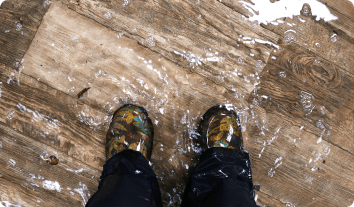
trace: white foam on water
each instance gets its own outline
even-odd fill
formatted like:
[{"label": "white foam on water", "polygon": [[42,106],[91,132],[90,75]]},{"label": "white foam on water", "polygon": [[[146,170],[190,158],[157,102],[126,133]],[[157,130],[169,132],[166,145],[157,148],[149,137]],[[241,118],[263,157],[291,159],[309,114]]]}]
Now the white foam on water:
[{"label": "white foam on water", "polygon": [[[8,201],[0,201],[0,207],[22,207],[20,205],[16,205],[11,203]],[[1,4],[1,0],[0,0],[0,4]]]},{"label": "white foam on water", "polygon": [[45,189],[52,190],[57,190],[55,191],[60,192],[62,188],[60,188],[60,183],[59,185],[58,181],[54,181],[47,180],[43,181],[43,186]]},{"label": "white foam on water", "polygon": [[282,0],[272,3],[268,0],[252,0],[253,4],[244,1],[240,1],[247,10],[253,14],[253,16],[249,17],[249,21],[258,21],[258,23],[262,23],[266,24],[271,23],[276,23],[274,24],[282,23],[282,21],[276,21],[280,18],[286,17],[293,18],[293,16],[300,15],[300,11],[301,11],[304,3],[310,4],[312,15],[317,16],[316,19],[317,21],[321,19],[325,21],[330,21],[338,19],[338,17],[333,15],[327,7],[326,5],[316,0]]}]

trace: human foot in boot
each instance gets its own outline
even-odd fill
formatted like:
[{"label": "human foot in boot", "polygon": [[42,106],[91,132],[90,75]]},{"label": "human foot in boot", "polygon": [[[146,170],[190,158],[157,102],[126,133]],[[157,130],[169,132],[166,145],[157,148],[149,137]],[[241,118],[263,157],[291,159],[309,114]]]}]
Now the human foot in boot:
[{"label": "human foot in boot", "polygon": [[134,106],[136,105],[127,104],[122,107],[115,112],[106,137],[106,155],[107,159],[114,155],[127,149],[129,149],[141,152],[145,158],[149,160],[151,154],[153,138],[153,126],[151,121],[146,111],[142,107]]},{"label": "human foot in boot", "polygon": [[199,131],[201,138],[202,144],[204,148],[221,147],[225,148],[243,150],[243,143],[241,130],[241,126],[238,117],[234,111],[228,109],[224,106],[214,106],[205,113],[199,126]]}]

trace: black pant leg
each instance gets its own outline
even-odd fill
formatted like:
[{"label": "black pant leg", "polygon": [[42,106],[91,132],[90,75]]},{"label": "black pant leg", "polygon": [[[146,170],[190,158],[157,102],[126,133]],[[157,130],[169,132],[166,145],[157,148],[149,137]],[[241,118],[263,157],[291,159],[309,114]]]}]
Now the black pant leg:
[{"label": "black pant leg", "polygon": [[210,148],[203,153],[198,164],[192,172],[190,178],[187,182],[187,185],[183,196],[182,207],[204,207],[208,206],[217,207],[257,207],[257,206],[254,200],[254,195],[252,179],[251,166],[248,153],[230,149],[222,148]]},{"label": "black pant leg", "polygon": [[99,184],[98,191],[91,197],[86,205],[86,207],[129,207],[162,207],[161,195],[156,176],[145,157],[139,152],[131,150],[126,150],[115,155],[106,161],[103,167],[103,170]]}]

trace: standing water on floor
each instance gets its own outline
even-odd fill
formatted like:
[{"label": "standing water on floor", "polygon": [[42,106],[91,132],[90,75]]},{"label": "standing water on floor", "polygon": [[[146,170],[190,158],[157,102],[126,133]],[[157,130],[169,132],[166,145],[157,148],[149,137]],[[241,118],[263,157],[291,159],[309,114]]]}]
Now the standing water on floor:
[{"label": "standing water on floor", "polygon": [[[29,101],[18,99],[16,105],[6,108],[6,116],[2,117],[4,123],[28,122],[35,132],[36,140],[49,146],[37,154],[44,172],[52,172],[61,167],[67,175],[72,175],[81,180],[71,183],[59,178],[60,174],[50,173],[44,176],[39,168],[34,172],[24,168],[20,161],[9,157],[8,165],[12,169],[23,170],[33,192],[43,189],[80,200],[83,206],[97,189],[101,168],[105,160],[104,146],[106,133],[114,112],[123,104],[136,104],[146,109],[154,125],[154,145],[150,163],[158,178],[165,206],[180,206],[186,180],[197,163],[202,151],[197,142],[197,128],[203,114],[213,105],[225,105],[239,115],[246,151],[250,152],[254,184],[260,186],[261,193],[255,192],[257,202],[262,202],[266,194],[282,191],[283,186],[295,184],[285,176],[296,178],[300,184],[293,187],[294,191],[314,188],[323,183],[328,183],[329,177],[322,178],[322,167],[331,156],[333,124],[339,118],[334,108],[322,100],[324,96],[320,91],[333,90],[340,85],[341,77],[337,66],[319,57],[338,58],[321,54],[323,47],[336,48],[341,42],[341,37],[332,31],[319,38],[312,28],[320,21],[333,21],[338,19],[324,4],[316,0],[278,1],[252,0],[236,2],[234,12],[240,12],[245,23],[250,23],[255,31],[272,30],[277,38],[269,39],[248,31],[241,32],[230,26],[230,35],[233,39],[229,47],[217,41],[200,49],[176,47],[172,40],[177,34],[160,35],[150,34],[143,38],[132,37],[130,33],[139,32],[138,27],[128,31],[110,31],[94,25],[90,33],[82,32],[85,28],[76,25],[65,31],[63,22],[51,20],[49,16],[47,22],[54,21],[53,25],[42,23],[49,28],[63,28],[55,34],[39,40],[38,47],[49,48],[46,55],[59,65],[53,65],[44,56],[34,60],[24,58],[19,66],[20,70],[9,73],[7,82],[0,82],[0,97],[12,87],[22,90],[45,91],[43,100],[57,98],[48,109],[38,108]],[[295,206],[296,198],[280,199],[283,206]],[[108,22],[118,14],[107,10],[102,15]],[[129,8],[134,6],[134,1],[125,1],[120,7]],[[69,165],[71,157],[80,162],[80,166]],[[202,21],[204,14],[191,17],[196,22]],[[5,142],[0,142],[0,151],[8,147]],[[23,127],[13,124],[18,131],[27,131]],[[203,2],[196,1],[195,5],[203,6]],[[290,175],[286,173],[295,171],[297,175]],[[12,205],[2,201],[0,205]],[[34,78],[37,83],[31,82],[29,78]],[[318,197],[310,198],[315,203]],[[166,48],[167,54],[160,48]],[[204,22],[206,27],[212,27]]]}]

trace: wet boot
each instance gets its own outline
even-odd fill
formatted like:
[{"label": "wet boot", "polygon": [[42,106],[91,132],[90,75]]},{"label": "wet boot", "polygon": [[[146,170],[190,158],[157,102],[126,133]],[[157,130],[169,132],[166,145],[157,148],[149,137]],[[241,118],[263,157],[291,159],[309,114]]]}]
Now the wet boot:
[{"label": "wet boot", "polygon": [[112,119],[112,121],[106,137],[107,142],[106,145],[106,153],[107,160],[114,155],[128,149],[138,151],[142,153],[146,159],[150,159],[153,140],[153,126],[151,121],[146,111],[141,107],[136,106],[132,105],[125,105],[116,111]]},{"label": "wet boot", "polygon": [[192,171],[183,196],[182,207],[192,206],[199,207],[215,206],[230,207],[257,207],[254,199],[254,195],[252,179],[251,166],[248,153],[242,151],[243,145],[241,127],[238,117],[234,111],[230,110],[223,106],[215,106],[208,110],[203,117],[199,127],[200,141],[205,150],[202,154],[198,164]]},{"label": "wet boot", "polygon": [[207,111],[203,117],[201,122],[199,126],[199,130],[204,148],[221,147],[229,149],[236,149],[240,151],[243,149],[243,142],[242,138],[241,125],[238,117],[233,110],[229,110],[223,106],[214,106]]},{"label": "wet boot", "polygon": [[153,126],[151,121],[148,116],[147,112],[142,108],[134,105],[123,105],[114,115],[107,134],[106,151],[107,160],[104,165],[97,192],[91,197],[85,207],[137,206],[156,207],[162,207],[161,195],[156,175],[150,166],[148,161],[151,155],[153,138]]}]

